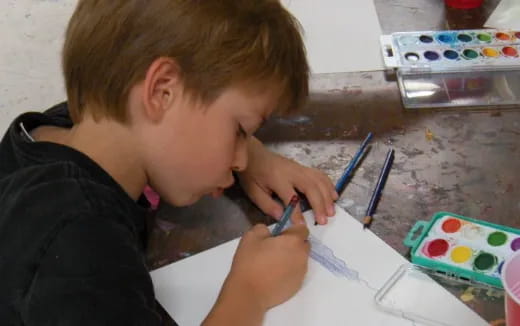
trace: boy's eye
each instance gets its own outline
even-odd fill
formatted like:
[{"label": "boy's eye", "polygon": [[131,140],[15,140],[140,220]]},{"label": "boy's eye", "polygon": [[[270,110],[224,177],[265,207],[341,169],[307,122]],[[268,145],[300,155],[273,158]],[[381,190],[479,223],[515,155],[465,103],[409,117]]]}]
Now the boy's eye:
[{"label": "boy's eye", "polygon": [[247,133],[246,132],[240,123],[239,125],[238,123],[237,136],[246,138],[247,137]]}]

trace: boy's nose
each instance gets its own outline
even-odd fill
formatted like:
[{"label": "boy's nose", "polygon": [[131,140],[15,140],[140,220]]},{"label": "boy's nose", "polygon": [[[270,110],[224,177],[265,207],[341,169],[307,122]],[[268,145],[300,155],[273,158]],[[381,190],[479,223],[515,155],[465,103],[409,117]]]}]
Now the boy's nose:
[{"label": "boy's nose", "polygon": [[241,145],[237,150],[235,154],[235,158],[233,162],[232,168],[233,170],[238,172],[243,171],[246,169],[248,161],[248,149],[247,142],[243,142],[246,144]]}]

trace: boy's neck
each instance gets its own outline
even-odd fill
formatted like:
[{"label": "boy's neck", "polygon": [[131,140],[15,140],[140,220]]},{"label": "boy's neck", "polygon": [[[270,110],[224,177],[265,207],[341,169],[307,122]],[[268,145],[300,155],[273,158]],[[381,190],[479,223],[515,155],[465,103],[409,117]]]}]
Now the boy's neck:
[{"label": "boy's neck", "polygon": [[91,118],[85,117],[80,123],[75,125],[70,129],[51,126],[42,126],[36,129],[31,132],[32,137],[37,141],[48,141],[68,146],[77,150],[88,156],[110,174],[115,181],[119,183],[132,199],[137,200],[141,194],[146,184],[146,175],[138,154],[139,150],[133,142],[133,138],[130,128],[118,122],[107,119],[96,122]]}]

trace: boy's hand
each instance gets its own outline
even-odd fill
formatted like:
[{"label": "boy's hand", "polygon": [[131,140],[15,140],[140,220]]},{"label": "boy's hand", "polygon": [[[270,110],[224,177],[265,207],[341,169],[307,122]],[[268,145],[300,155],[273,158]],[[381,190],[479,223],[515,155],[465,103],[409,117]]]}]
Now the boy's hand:
[{"label": "boy's hand", "polygon": [[235,282],[246,289],[249,295],[257,298],[261,307],[268,309],[286,301],[296,293],[300,288],[307,270],[307,265],[310,246],[306,240],[309,234],[308,228],[302,224],[292,226],[278,236],[272,237],[270,231],[265,225],[260,224],[255,226],[243,236],[235,254],[229,277],[229,282]]},{"label": "boy's hand", "polygon": [[260,325],[264,314],[268,309],[284,302],[293,296],[300,288],[306,273],[310,246],[306,240],[308,236],[308,228],[301,224],[289,228],[277,237],[272,237],[266,225],[256,225],[242,237],[234,257],[231,269],[225,282],[215,305],[203,324],[207,326],[212,325]]},{"label": "boy's hand", "polygon": [[[256,138],[252,137],[249,142],[248,163],[247,169],[239,174],[240,183],[253,202],[265,213],[277,219],[281,218],[284,208],[271,197],[274,192],[287,205],[297,190],[306,196],[313,210],[317,223],[325,224],[328,216],[334,215],[334,202],[338,197],[333,184],[327,176],[318,170],[306,167],[270,151]],[[293,222],[302,221],[303,217],[299,205],[293,215]]]}]

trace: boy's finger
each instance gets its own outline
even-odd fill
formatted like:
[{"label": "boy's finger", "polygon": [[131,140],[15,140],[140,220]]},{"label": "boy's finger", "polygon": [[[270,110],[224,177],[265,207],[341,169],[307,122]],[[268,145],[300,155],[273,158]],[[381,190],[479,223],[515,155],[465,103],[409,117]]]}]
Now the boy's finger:
[{"label": "boy's finger", "polygon": [[262,224],[257,224],[253,226],[250,231],[255,237],[262,238],[267,238],[271,236],[271,233],[266,225]]},{"label": "boy's finger", "polygon": [[266,214],[276,219],[280,219],[283,213],[283,207],[272,198],[271,195],[264,191],[262,188],[255,184],[254,186],[250,187],[246,190],[250,198],[258,207],[261,210]]},{"label": "boy's finger", "polygon": [[339,198],[339,194],[336,191],[335,186],[332,181],[326,174],[322,173],[320,173],[320,178],[324,181],[322,181],[326,187],[329,194],[333,201],[335,201]]},{"label": "boy's finger", "polygon": [[[296,191],[289,182],[282,182],[277,184],[272,187],[273,190],[284,203],[285,207],[289,204],[293,196],[296,195]],[[291,216],[291,221],[295,224],[300,224],[303,219],[299,203],[294,210]],[[280,214],[280,218],[283,213]]]},{"label": "boy's finger", "polygon": [[301,185],[297,185],[298,189],[304,193],[308,201],[314,212],[315,217],[316,221],[320,224],[326,224],[327,216],[327,211],[325,205],[325,201],[326,201],[318,187],[305,185],[303,184]]},{"label": "boy's finger", "polygon": [[299,225],[293,225],[284,231],[282,234],[287,235],[291,235],[295,236],[299,238],[303,241],[307,240],[307,239],[309,235],[309,230],[306,225],[302,224],[297,224]]},{"label": "boy's finger", "polygon": [[305,224],[305,220],[301,211],[301,209],[300,205],[297,205],[293,212],[292,217],[291,215],[291,220],[294,225],[301,224]]},{"label": "boy's finger", "polygon": [[317,186],[321,192],[322,197],[324,201],[325,210],[327,217],[329,217],[335,215],[334,199],[332,195],[331,188],[330,188],[332,184],[331,183],[326,176],[320,173],[321,174],[316,177],[316,182]]}]

